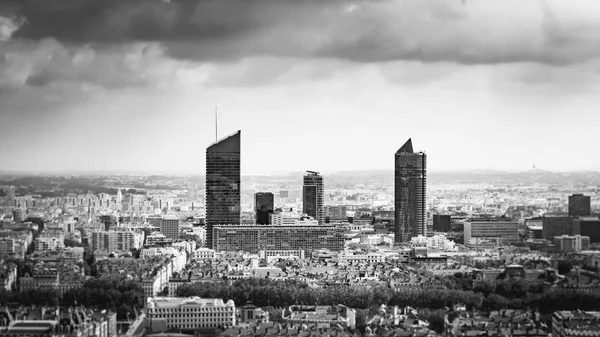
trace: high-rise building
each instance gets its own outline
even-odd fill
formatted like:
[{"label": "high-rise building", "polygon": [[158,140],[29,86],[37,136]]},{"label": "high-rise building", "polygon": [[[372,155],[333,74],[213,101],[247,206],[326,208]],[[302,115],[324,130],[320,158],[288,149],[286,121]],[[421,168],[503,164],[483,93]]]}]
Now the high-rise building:
[{"label": "high-rise building", "polygon": [[426,235],[426,155],[422,152],[414,153],[411,138],[395,153],[395,242],[408,242],[413,237],[420,235]]},{"label": "high-rise building", "polygon": [[308,171],[306,175],[304,175],[303,184],[303,213],[313,217],[319,224],[323,224],[325,220],[324,201],[324,197],[323,178],[318,172]]},{"label": "high-rise building", "polygon": [[586,216],[590,216],[591,212],[591,196],[585,196],[582,194],[574,194],[568,197],[568,208],[569,216],[575,217]]},{"label": "high-rise building", "polygon": [[206,218],[207,236],[206,245],[209,249],[213,247],[213,239],[212,228],[216,225],[236,225],[240,223],[241,209],[240,205],[241,201],[240,188],[241,181],[240,176],[241,131],[237,131],[236,133],[224,138],[208,147],[206,151]]},{"label": "high-rise building", "polygon": [[259,192],[255,194],[255,224],[270,224],[270,214],[273,213],[274,207],[274,197],[273,193],[267,192]]}]

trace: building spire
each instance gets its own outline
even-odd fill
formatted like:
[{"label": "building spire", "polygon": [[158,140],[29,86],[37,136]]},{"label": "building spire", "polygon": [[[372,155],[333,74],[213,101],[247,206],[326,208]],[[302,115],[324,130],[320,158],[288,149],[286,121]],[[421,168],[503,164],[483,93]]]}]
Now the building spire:
[{"label": "building spire", "polygon": [[402,153],[414,153],[413,150],[413,148],[411,138],[409,138],[405,143],[397,152],[397,154]]}]

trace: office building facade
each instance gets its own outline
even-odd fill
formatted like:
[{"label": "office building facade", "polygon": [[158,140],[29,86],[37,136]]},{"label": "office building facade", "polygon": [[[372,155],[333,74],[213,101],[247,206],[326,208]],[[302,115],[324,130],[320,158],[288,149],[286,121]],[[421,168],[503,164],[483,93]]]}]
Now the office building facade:
[{"label": "office building facade", "polygon": [[600,243],[600,218],[596,217],[580,217],[573,220],[573,234],[576,235],[588,236],[591,243]]},{"label": "office building facade", "polygon": [[255,223],[258,224],[265,225],[270,224],[270,216],[273,212],[274,208],[274,197],[273,193],[265,192],[259,192],[255,194]]},{"label": "office building facade", "polygon": [[322,249],[327,249],[333,251],[340,251],[344,249],[344,228],[340,226],[328,225],[319,225],[315,223],[308,225],[292,225],[272,226],[250,225],[228,226],[216,226],[213,228],[215,245],[214,250],[218,252],[225,251],[242,251],[255,254],[261,251],[282,251],[291,250],[298,251],[303,250],[309,252]]},{"label": "office building facade", "polygon": [[175,239],[179,238],[180,232],[180,220],[176,218],[163,218],[160,222],[160,232],[166,236],[168,238]]},{"label": "office building facade", "polygon": [[426,235],[426,156],[424,152],[414,153],[411,138],[395,153],[395,242],[409,242],[411,238],[420,235]]},{"label": "office building facade", "polygon": [[519,239],[519,226],[518,222],[504,219],[483,218],[485,219],[470,219],[464,222],[464,244],[470,247],[479,247],[490,243],[494,246],[503,245],[518,241]]},{"label": "office building facade", "polygon": [[433,217],[433,231],[436,232],[447,232],[451,231],[451,216],[449,215],[434,214]]},{"label": "office building facade", "polygon": [[568,208],[569,216],[576,217],[586,217],[591,215],[591,196],[586,196],[582,194],[574,194],[568,197]]},{"label": "office building facade", "polygon": [[307,171],[307,174],[303,178],[303,213],[304,213],[312,217],[320,223],[318,224],[323,224],[325,220],[324,197],[323,177],[317,172],[311,171]]},{"label": "office building facade", "polygon": [[545,214],[542,218],[542,235],[544,239],[549,241],[553,241],[554,237],[564,235],[574,235],[573,226],[573,217],[569,216],[565,214],[556,213],[554,214]]},{"label": "office building facade", "polygon": [[236,225],[240,223],[241,211],[240,177],[241,163],[240,157],[241,153],[241,131],[239,131],[209,146],[206,151],[206,220],[207,234],[206,245],[209,249],[213,247],[213,239],[212,230],[215,225]]}]

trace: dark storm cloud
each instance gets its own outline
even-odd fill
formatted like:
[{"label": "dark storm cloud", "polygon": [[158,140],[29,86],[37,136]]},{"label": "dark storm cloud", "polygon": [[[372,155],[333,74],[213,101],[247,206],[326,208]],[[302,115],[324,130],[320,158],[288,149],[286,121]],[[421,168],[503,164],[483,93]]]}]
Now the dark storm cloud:
[{"label": "dark storm cloud", "polygon": [[[466,64],[489,64],[527,62],[561,65],[583,62],[596,57],[600,52],[600,35],[595,34],[600,25],[591,19],[573,20],[566,24],[559,21],[550,5],[543,2],[517,1],[523,5],[514,6],[515,13],[485,17],[480,13],[481,3],[494,4],[490,1],[464,3],[450,0],[172,0],[12,0],[10,14],[25,18],[27,22],[14,34],[15,38],[40,39],[52,37],[68,45],[90,43],[116,44],[138,41],[162,42],[170,56],[182,59],[209,61],[231,60],[254,56],[275,56],[313,58],[332,58],[361,62],[383,62],[401,60],[411,60],[425,62],[450,62]],[[507,1],[492,5],[502,10]],[[531,12],[530,18],[520,17],[524,12]]]}]

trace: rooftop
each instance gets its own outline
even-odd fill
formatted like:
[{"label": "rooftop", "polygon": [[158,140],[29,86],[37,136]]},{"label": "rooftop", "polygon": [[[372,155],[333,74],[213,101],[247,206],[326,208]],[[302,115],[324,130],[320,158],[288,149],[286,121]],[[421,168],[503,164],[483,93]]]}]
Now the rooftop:
[{"label": "rooftop", "polygon": [[212,299],[196,297],[181,298],[175,297],[155,297],[148,299],[148,308],[153,309],[153,308],[160,309],[176,308],[184,306],[190,306],[213,307],[222,307],[224,306],[231,307],[235,306],[234,302],[230,300],[226,303],[221,299]]}]

